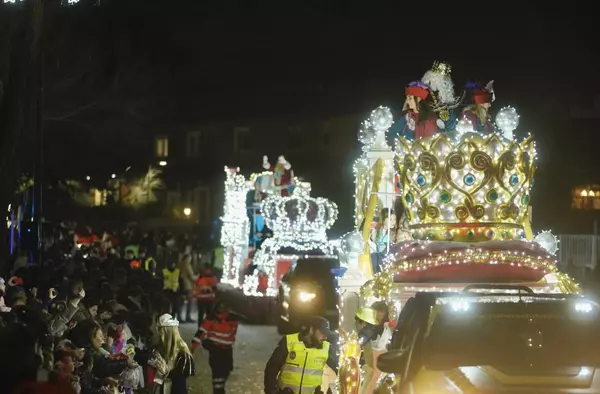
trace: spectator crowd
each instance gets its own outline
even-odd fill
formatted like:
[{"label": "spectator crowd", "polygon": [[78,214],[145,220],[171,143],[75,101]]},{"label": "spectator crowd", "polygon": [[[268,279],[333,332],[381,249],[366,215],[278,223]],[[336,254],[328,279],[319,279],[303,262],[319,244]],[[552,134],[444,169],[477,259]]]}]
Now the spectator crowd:
[{"label": "spectator crowd", "polygon": [[[150,233],[139,236],[133,231],[116,235],[109,234],[95,235],[89,229],[82,231],[50,236],[45,239],[43,264],[30,263],[25,254],[3,268],[3,274],[0,278],[0,348],[2,352],[0,371],[0,393],[75,393],[82,394],[146,393],[187,394],[186,379],[195,373],[194,359],[188,347],[179,334],[179,322],[193,322],[191,303],[197,298],[202,303],[199,323],[212,312],[206,302],[215,300],[206,296],[211,290],[207,283],[216,286],[216,281],[205,279],[211,277],[211,259],[202,260],[201,256],[185,238],[178,240],[168,234],[161,239]],[[199,298],[197,283],[202,284]]]}]

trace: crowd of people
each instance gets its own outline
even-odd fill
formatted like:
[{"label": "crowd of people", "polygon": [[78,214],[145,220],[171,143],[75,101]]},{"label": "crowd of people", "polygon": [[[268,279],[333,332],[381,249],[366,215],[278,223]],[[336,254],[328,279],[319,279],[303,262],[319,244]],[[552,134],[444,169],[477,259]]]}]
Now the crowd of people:
[{"label": "crowd of people", "polygon": [[[0,393],[76,393],[81,394],[146,393],[187,394],[186,379],[196,373],[191,347],[186,344],[179,332],[180,322],[198,322],[199,331],[195,338],[217,361],[211,361],[215,393],[224,392],[225,381],[233,366],[222,354],[231,352],[238,324],[230,315],[225,304],[218,304],[213,314],[217,280],[211,269],[215,262],[201,256],[185,238],[178,239],[169,235],[160,239],[151,233],[137,236],[135,230],[111,236],[106,231],[101,237],[89,231],[73,231],[49,237],[45,240],[43,264],[32,264],[25,255],[5,267],[0,282],[0,347],[2,351]],[[224,331],[227,335],[228,344],[215,341]],[[192,316],[192,304],[197,300],[199,316]]]}]

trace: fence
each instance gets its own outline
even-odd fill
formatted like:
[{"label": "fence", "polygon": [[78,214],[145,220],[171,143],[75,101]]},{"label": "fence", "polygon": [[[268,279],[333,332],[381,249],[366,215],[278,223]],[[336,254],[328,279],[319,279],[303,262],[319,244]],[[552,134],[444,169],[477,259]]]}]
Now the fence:
[{"label": "fence", "polygon": [[585,281],[589,273],[594,270],[598,262],[600,251],[600,236],[596,235],[559,235],[559,248],[557,257],[559,267],[562,271],[567,273],[578,281]]}]

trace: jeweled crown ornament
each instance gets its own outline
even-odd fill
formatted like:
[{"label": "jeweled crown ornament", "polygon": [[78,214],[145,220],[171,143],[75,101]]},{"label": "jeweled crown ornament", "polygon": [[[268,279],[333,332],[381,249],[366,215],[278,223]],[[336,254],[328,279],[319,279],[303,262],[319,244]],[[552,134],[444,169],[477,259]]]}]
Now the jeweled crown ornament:
[{"label": "jeweled crown ornament", "polygon": [[473,241],[491,239],[520,239],[523,235],[523,221],[527,218],[531,186],[535,169],[535,149],[533,141],[529,138],[519,143],[507,140],[495,134],[487,136],[476,133],[469,133],[458,136],[456,141],[441,133],[427,138],[409,141],[401,137],[398,141],[396,165],[403,186],[402,197],[409,216],[409,226],[415,238],[428,239]]},{"label": "jeweled crown ornament", "polygon": [[447,75],[451,73],[451,65],[447,63],[444,62],[434,61],[432,68],[432,71],[436,72],[442,75]]},{"label": "jeweled crown ornament", "polygon": [[273,232],[275,238],[293,239],[320,242],[327,242],[326,230],[330,229],[337,219],[338,215],[338,209],[336,204],[325,198],[315,198],[308,196],[299,196],[296,195],[288,197],[273,196],[268,198],[264,201],[261,209],[267,225]]}]

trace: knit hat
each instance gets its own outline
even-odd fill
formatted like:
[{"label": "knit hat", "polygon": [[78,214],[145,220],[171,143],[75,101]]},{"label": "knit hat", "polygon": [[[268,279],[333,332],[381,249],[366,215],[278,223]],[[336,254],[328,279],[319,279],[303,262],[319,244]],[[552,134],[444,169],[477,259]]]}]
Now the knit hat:
[{"label": "knit hat", "polygon": [[408,96],[413,96],[418,97],[424,100],[428,97],[429,93],[429,89],[428,89],[427,85],[419,81],[412,81],[405,89],[405,95]]}]

